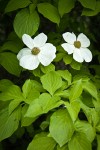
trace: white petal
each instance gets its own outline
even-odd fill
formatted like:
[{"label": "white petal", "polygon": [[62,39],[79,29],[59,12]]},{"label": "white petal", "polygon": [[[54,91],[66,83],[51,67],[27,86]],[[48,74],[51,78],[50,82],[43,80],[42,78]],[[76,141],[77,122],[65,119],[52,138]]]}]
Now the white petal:
[{"label": "white petal", "polygon": [[92,59],[92,54],[90,50],[86,48],[81,48],[81,53],[83,58],[86,62],[90,62]]},{"label": "white petal", "polygon": [[63,36],[64,40],[70,44],[74,44],[74,43],[76,40],[76,35],[73,33],[67,32],[63,34]]},{"label": "white petal", "polygon": [[24,68],[29,70],[33,70],[37,68],[39,64],[39,61],[37,56],[29,55],[25,56],[23,56],[20,60],[20,66],[22,66]]},{"label": "white petal", "polygon": [[31,49],[34,47],[33,39],[28,35],[26,34],[25,33],[22,37],[22,39],[25,45]]},{"label": "white petal", "polygon": [[56,47],[49,43],[46,43],[41,49],[40,53],[38,55],[39,61],[40,61],[42,65],[47,66],[51,63],[56,56],[55,54],[56,50]]},{"label": "white petal", "polygon": [[76,61],[81,63],[82,61],[83,63],[83,57],[82,57],[80,49],[75,48],[73,55],[74,60],[76,60]]},{"label": "white petal", "polygon": [[90,43],[90,40],[86,37],[87,36],[82,33],[78,35],[77,41],[80,41],[81,43],[81,47],[89,47]]},{"label": "white petal", "polygon": [[20,60],[23,56],[28,55],[29,55],[31,54],[31,50],[28,48],[23,48],[22,51],[21,49],[17,55],[17,59]]},{"label": "white petal", "polygon": [[47,36],[43,33],[40,33],[40,34],[36,36],[33,40],[34,44],[35,47],[39,47],[39,48],[43,46],[45,45],[43,44],[45,44],[47,40]]},{"label": "white petal", "polygon": [[75,48],[74,45],[68,44],[69,43],[64,43],[60,45],[64,48],[64,50],[68,52],[68,54],[72,54]]}]

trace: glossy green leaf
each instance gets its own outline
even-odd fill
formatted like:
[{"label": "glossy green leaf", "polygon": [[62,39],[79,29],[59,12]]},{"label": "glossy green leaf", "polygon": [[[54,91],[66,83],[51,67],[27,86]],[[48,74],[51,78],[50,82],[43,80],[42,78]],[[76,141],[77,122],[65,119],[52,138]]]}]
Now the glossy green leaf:
[{"label": "glossy green leaf", "polygon": [[71,138],[73,134],[74,130],[73,123],[69,114],[67,110],[66,109],[64,110],[59,110],[54,113],[51,117],[50,122],[50,126],[49,131],[50,129],[50,134],[60,146],[61,147],[68,142]]},{"label": "glossy green leaf", "polygon": [[10,12],[16,10],[20,8],[23,8],[29,5],[31,2],[30,0],[10,0],[7,5],[5,9],[6,14],[8,12]]},{"label": "glossy green leaf", "polygon": [[15,54],[9,52],[5,52],[0,54],[1,64],[8,72],[16,76],[19,76],[21,71],[21,66],[20,68],[19,63]]},{"label": "glossy green leaf", "polygon": [[62,104],[59,100],[60,100],[60,98],[56,96],[51,97],[50,94],[46,93],[42,93],[44,94],[41,94],[39,98],[34,100],[30,103],[29,107],[25,115],[25,117],[33,117],[33,118],[45,113],[46,113],[50,110],[57,107]]},{"label": "glossy green leaf", "polygon": [[38,11],[45,17],[51,21],[55,23],[59,24],[60,20],[59,12],[58,11],[56,7],[48,3],[42,3],[38,4],[37,8],[38,6]]},{"label": "glossy green leaf", "polygon": [[82,80],[81,79],[79,80],[73,84],[70,91],[70,95],[69,99],[72,101],[78,98],[78,96],[79,98],[82,93],[82,89],[83,91],[82,86]]},{"label": "glossy green leaf", "polygon": [[20,114],[21,112],[20,107],[14,111],[11,115],[9,115],[8,110],[9,109],[5,109],[0,112],[0,141],[1,141],[9,137],[15,132],[18,127],[20,118]]},{"label": "glossy green leaf", "polygon": [[77,149],[82,150],[92,150],[91,143],[87,138],[87,137],[84,133],[80,132],[75,132],[73,136],[69,142],[68,141],[68,146],[69,150],[79,150]]},{"label": "glossy green leaf", "polygon": [[82,5],[83,7],[88,8],[94,10],[95,10],[96,2],[96,0],[90,0],[92,1],[86,0],[79,0],[79,1]]},{"label": "glossy green leaf", "polygon": [[65,13],[69,13],[74,6],[75,1],[73,0],[59,0],[58,5],[58,9],[61,16],[62,17]]},{"label": "glossy green leaf", "polygon": [[56,147],[56,142],[52,139],[54,138],[48,137],[45,135],[39,134],[41,135],[36,136],[31,142],[28,147],[27,150],[54,150],[55,145]]},{"label": "glossy green leaf", "polygon": [[16,16],[14,22],[14,29],[17,35],[21,38],[23,34],[27,34],[31,36],[35,34],[38,29],[40,20],[39,17],[38,13],[35,11],[32,13],[30,13],[28,9],[24,9],[20,11],[19,11]]},{"label": "glossy green leaf", "polygon": [[51,95],[55,94],[53,93],[62,86],[62,79],[61,78],[56,72],[52,71],[48,73],[47,74],[42,76],[41,79],[42,84],[44,89],[46,89]]}]

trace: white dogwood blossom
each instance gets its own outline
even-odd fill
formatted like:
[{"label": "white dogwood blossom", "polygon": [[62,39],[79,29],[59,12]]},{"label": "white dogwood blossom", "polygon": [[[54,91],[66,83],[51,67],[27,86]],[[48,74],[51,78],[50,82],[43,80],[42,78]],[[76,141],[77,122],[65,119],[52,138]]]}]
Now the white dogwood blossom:
[{"label": "white dogwood blossom", "polygon": [[84,61],[89,62],[92,60],[92,55],[91,51],[86,47],[89,47],[90,43],[90,40],[82,33],[79,34],[77,38],[76,35],[73,33],[67,32],[63,34],[63,36],[64,40],[68,43],[64,43],[61,45],[64,49],[64,50],[68,52],[68,54],[73,54],[74,61],[75,59],[76,61],[81,63],[82,62]]},{"label": "white dogwood blossom", "polygon": [[22,38],[23,43],[28,47],[26,48],[24,48],[20,50],[17,56],[18,59],[20,63],[20,67],[21,66],[26,69],[31,70],[32,70],[36,69],[39,65],[40,63],[45,66],[48,66],[53,60],[56,56],[56,47],[52,45],[54,44],[48,43],[46,43],[47,39],[47,36],[43,33],[41,33],[38,35],[33,39],[28,35],[26,34],[23,35]]}]

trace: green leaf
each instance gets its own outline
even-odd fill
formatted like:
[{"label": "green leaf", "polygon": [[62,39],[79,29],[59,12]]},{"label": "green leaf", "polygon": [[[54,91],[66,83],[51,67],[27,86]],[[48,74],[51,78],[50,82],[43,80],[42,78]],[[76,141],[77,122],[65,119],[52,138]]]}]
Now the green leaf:
[{"label": "green leaf", "polygon": [[0,141],[1,141],[9,137],[15,132],[18,127],[20,118],[20,111],[21,113],[20,107],[14,111],[11,115],[9,115],[8,110],[9,109],[5,109],[0,112]]},{"label": "green leaf", "polygon": [[44,89],[46,89],[51,95],[55,94],[53,93],[62,86],[62,80],[60,76],[54,71],[52,71],[48,73],[47,74],[42,76],[41,79],[42,84]]},{"label": "green leaf", "polygon": [[97,134],[97,150],[100,150],[100,135]]},{"label": "green leaf", "polygon": [[55,145],[56,147],[56,142],[52,139],[54,138],[49,137],[39,134],[40,135],[36,136],[35,137],[29,145],[27,149],[28,150],[54,150]]},{"label": "green leaf", "polygon": [[72,77],[70,72],[67,70],[59,70],[57,71],[58,75],[60,75],[63,79],[67,80],[69,86],[71,83]]},{"label": "green leaf", "polygon": [[60,17],[58,11],[56,7],[48,3],[42,3],[38,4],[37,8],[38,6],[38,11],[45,17],[51,21],[55,23],[59,24],[60,20]]},{"label": "green leaf", "polygon": [[20,11],[19,11],[16,16],[14,22],[14,29],[17,35],[21,38],[23,34],[27,34],[31,36],[35,34],[38,29],[40,21],[38,13],[35,11],[32,13],[30,13],[28,9],[24,9]]},{"label": "green leaf", "polygon": [[10,86],[5,92],[0,93],[0,100],[5,101],[9,100],[13,100],[14,99],[23,101],[25,99],[22,94],[21,91],[21,90],[18,86],[14,85]]},{"label": "green leaf", "polygon": [[79,0],[79,1],[82,5],[83,7],[88,8],[94,10],[95,10],[96,2],[96,0],[90,0],[92,1],[86,0]]},{"label": "green leaf", "polygon": [[28,108],[28,105],[26,104],[22,107],[22,111],[20,112],[22,112],[21,117],[21,127],[26,126],[28,126],[32,124],[37,118],[37,117],[34,118],[26,117],[25,118],[25,114]]},{"label": "green leaf", "polygon": [[20,8],[23,8],[29,5],[31,2],[30,0],[10,0],[7,5],[5,9],[6,14],[8,12],[10,12],[16,10]]},{"label": "green leaf", "polygon": [[47,66],[41,66],[43,65],[40,66],[41,70],[43,73],[47,73],[51,71],[55,71],[55,66],[52,64],[51,64]]},{"label": "green leaf", "polygon": [[81,79],[79,80],[76,82],[75,82],[71,88],[69,99],[72,101],[78,98],[79,98],[82,93],[82,89],[83,91],[82,86],[82,80]]},{"label": "green leaf", "polygon": [[74,130],[73,123],[68,112],[66,111],[68,110],[59,110],[55,112],[51,117],[50,122],[50,126],[49,131],[50,129],[50,134],[60,146],[61,147],[68,142],[71,138],[73,134]]},{"label": "green leaf", "polygon": [[58,4],[58,8],[61,18],[65,13],[69,13],[74,6],[75,1],[73,0],[59,0]]},{"label": "green leaf", "polygon": [[96,99],[98,99],[96,86],[90,81],[86,81],[88,82],[83,82],[82,86],[84,90],[88,92],[90,94]]},{"label": "green leaf", "polygon": [[26,99],[24,101],[29,104],[35,99],[39,97],[40,94],[38,90],[35,89],[33,85],[32,80],[29,79],[28,81],[27,79],[22,88],[23,94]]},{"label": "green leaf", "polygon": [[9,80],[7,79],[3,79],[1,80],[0,81],[0,91],[4,92],[5,91],[12,85],[14,84]]},{"label": "green leaf", "polygon": [[[92,127],[92,125],[85,121],[83,121],[77,120],[74,125],[75,125],[75,127],[76,131],[81,132],[82,132],[86,135],[88,140],[92,143],[93,139],[94,140],[96,133],[95,129]],[[87,135],[87,133],[88,133],[88,134]]]},{"label": "green leaf", "polygon": [[50,110],[57,107],[63,103],[61,101],[60,103],[60,98],[56,96],[51,97],[50,94],[46,93],[42,93],[44,94],[41,94],[39,98],[34,100],[30,103],[29,107],[25,115],[25,117],[33,117],[33,118],[45,113],[46,113]]},{"label": "green leaf", "polygon": [[19,76],[21,71],[21,67],[19,65],[16,55],[12,53],[8,52],[5,52],[0,54],[1,64],[8,72],[14,75]]},{"label": "green leaf", "polygon": [[32,87],[32,84],[30,79],[26,80],[22,88],[23,94],[26,99]]},{"label": "green leaf", "polygon": [[80,70],[80,69],[82,65],[82,64],[73,60],[70,65],[71,65],[72,68],[76,70]]},{"label": "green leaf", "polygon": [[70,55],[65,55],[63,58],[64,63],[66,64],[70,64],[72,61],[72,56]]},{"label": "green leaf", "polygon": [[65,145],[61,147],[58,145],[57,146],[57,150],[69,150],[68,147],[67,143],[66,145]]},{"label": "green leaf", "polygon": [[69,150],[79,150],[77,149],[82,150],[92,150],[91,146],[91,142],[87,139],[87,136],[83,133],[79,132],[75,132],[73,136],[69,142],[68,141],[68,146]]},{"label": "green leaf", "polygon": [[18,106],[21,102],[23,100],[19,99],[15,99],[11,101],[9,105],[9,114],[11,114]]},{"label": "green leaf", "polygon": [[74,123],[77,118],[78,118],[78,114],[80,110],[80,103],[77,101],[72,101],[71,103],[67,103],[69,102],[65,103],[65,104],[70,115],[73,121]]},{"label": "green leaf", "polygon": [[82,14],[83,15],[88,16],[92,16],[97,15],[100,11],[100,1],[97,1],[96,3],[95,10],[91,10],[86,8],[83,9]]},{"label": "green leaf", "polygon": [[16,39],[16,41],[8,41],[5,43],[4,44],[1,49],[1,51],[4,51],[9,50],[15,53],[18,53],[20,49],[21,50],[23,46],[23,43],[20,41]]},{"label": "green leaf", "polygon": [[56,55],[56,59],[55,57],[54,62],[58,62],[63,59],[63,57],[66,55],[63,53],[57,53]]}]

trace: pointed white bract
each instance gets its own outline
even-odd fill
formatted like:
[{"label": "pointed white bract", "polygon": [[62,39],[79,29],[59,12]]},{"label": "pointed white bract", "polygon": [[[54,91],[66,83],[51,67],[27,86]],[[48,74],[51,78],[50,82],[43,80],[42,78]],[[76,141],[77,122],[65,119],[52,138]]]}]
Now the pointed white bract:
[{"label": "pointed white bract", "polygon": [[73,33],[67,32],[62,35],[64,39],[67,43],[65,43],[61,44],[61,45],[68,54],[73,54],[73,59],[77,61],[78,62],[82,63],[83,61],[90,62],[92,59],[92,55],[91,51],[86,47],[89,47],[90,45],[90,40],[82,33],[79,34],[77,38],[76,35]]},{"label": "pointed white bract", "polygon": [[28,35],[26,34],[23,35],[22,38],[23,43],[28,47],[26,48],[22,48],[24,49],[20,50],[17,56],[17,58],[19,61],[20,62],[20,66],[21,66],[26,69],[31,70],[32,70],[36,69],[39,65],[40,63],[45,66],[47,66],[53,61],[56,56],[56,48],[53,44],[49,43],[45,43],[47,42],[47,36],[43,33],[41,33],[38,35],[33,39]]}]

